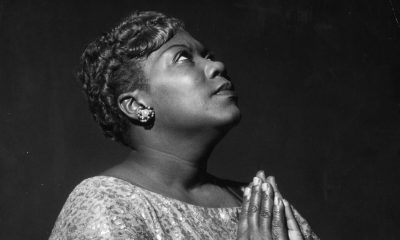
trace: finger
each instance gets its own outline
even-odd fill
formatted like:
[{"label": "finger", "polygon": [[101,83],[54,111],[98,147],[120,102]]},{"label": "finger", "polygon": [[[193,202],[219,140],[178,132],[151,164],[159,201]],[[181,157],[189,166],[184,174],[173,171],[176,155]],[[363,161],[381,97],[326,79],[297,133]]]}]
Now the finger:
[{"label": "finger", "polygon": [[[256,174],[256,177],[260,178],[260,179],[262,183],[267,181],[267,179],[263,170],[259,170]],[[253,184],[254,185],[253,181],[249,183],[248,186],[248,187],[252,188]],[[245,188],[245,186],[242,186],[241,189],[243,192]]]},{"label": "finger", "polygon": [[[267,181],[267,179],[263,170],[259,170],[256,174],[256,177],[260,178],[260,179],[262,183]],[[247,187],[252,188],[254,184],[253,181],[251,182],[247,185]],[[244,191],[246,186],[241,186],[240,188],[243,193]]]},{"label": "finger", "polygon": [[251,189],[247,187],[246,187],[244,191],[244,196],[243,198],[241,212],[239,217],[238,230],[238,236],[240,236],[242,234],[247,230],[248,226],[248,220],[247,222],[248,216],[248,206],[249,208]]},{"label": "finger", "polygon": [[271,231],[272,217],[274,201],[274,194],[272,186],[268,183],[263,183],[261,186],[262,190],[262,194],[261,207],[259,215],[259,222],[261,230],[266,234],[271,235]]},{"label": "finger", "polygon": [[256,177],[260,178],[262,182],[266,182],[266,178],[265,174],[263,170],[259,170],[256,175]]},{"label": "finger", "polygon": [[273,239],[280,240],[289,240],[288,235],[285,218],[285,211],[282,199],[279,197],[275,195],[274,202],[274,209],[273,214],[272,229]]},{"label": "finger", "polygon": [[271,184],[274,190],[276,196],[280,197],[281,199],[282,197],[282,196],[280,192],[279,191],[278,186],[276,182],[275,177],[271,176],[270,175],[267,179],[267,182]]},{"label": "finger", "polygon": [[284,206],[285,208],[285,212],[286,222],[288,230],[288,235],[290,240],[302,240],[304,239],[302,235],[301,231],[298,225],[293,212],[290,205],[287,200],[283,199]]},{"label": "finger", "polygon": [[[313,238],[312,238],[313,234],[313,233],[309,224],[306,219],[302,217],[300,213],[291,205],[291,208],[294,214],[294,216],[299,226],[301,231],[304,238],[304,239],[315,239]],[[319,239],[317,238],[319,237],[315,238],[316,239]]]},{"label": "finger", "polygon": [[[261,169],[260,172],[259,170],[256,174],[256,177],[260,178],[262,181],[263,182],[267,181],[266,180],[265,175]],[[254,184],[253,185],[253,181],[251,181],[247,186],[248,187],[251,189]],[[244,192],[244,191],[246,187],[246,186],[241,186],[241,191]],[[261,178],[264,177],[264,179]]]},{"label": "finger", "polygon": [[257,229],[258,227],[258,220],[260,205],[261,195],[260,190],[261,192],[261,181],[258,177],[254,177],[252,191],[250,199],[250,204],[248,210],[248,220],[249,228],[252,229]]},{"label": "finger", "polygon": [[[241,189],[243,193],[246,187],[247,187],[251,189],[253,185],[253,181],[251,181],[247,186],[243,185],[245,186],[241,186]],[[251,191],[250,192],[251,194]]]}]

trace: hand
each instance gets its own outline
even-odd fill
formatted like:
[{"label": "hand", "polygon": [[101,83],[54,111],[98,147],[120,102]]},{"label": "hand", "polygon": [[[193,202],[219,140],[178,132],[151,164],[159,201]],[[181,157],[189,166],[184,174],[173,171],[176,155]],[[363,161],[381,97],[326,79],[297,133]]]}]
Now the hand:
[{"label": "hand", "polygon": [[[285,215],[287,219],[288,230],[289,232],[289,236],[296,236],[299,234],[296,229],[297,229],[294,223],[289,223],[289,217],[294,215],[295,221],[296,221],[296,225],[300,228],[301,234],[305,240],[319,240],[319,238],[312,230],[309,224],[300,214],[296,209],[285,200],[282,201],[284,201],[285,207]],[[282,198],[283,199],[283,198],[279,190],[276,182],[274,177],[270,176],[266,178],[264,173],[262,170],[257,172],[256,176],[262,180],[262,182],[267,182],[272,186],[274,190],[274,194]],[[250,183],[250,187],[252,184],[254,183]],[[295,239],[300,239],[298,238],[292,238]]]},{"label": "hand", "polygon": [[[260,178],[255,177],[251,187],[246,187],[244,191],[244,199],[242,205],[242,209],[239,220],[238,229],[238,234],[237,239],[240,240],[292,240],[289,236],[286,222],[285,221],[285,206],[283,200],[278,196],[274,195],[273,187],[269,183],[265,182],[263,183]],[[291,223],[297,223],[293,216],[292,214]]]},{"label": "hand", "polygon": [[[298,226],[300,227],[301,233],[304,239],[307,240],[319,240],[319,237],[312,231],[311,227],[304,217],[303,218],[300,214],[293,206],[289,204],[290,207],[285,207],[286,212],[286,216],[288,214],[287,212],[289,209],[292,210],[292,213],[294,216]],[[273,176],[270,176],[266,178],[266,182],[270,183],[274,189],[275,193],[280,196],[282,197],[281,193],[279,191],[278,186]],[[259,175],[262,177],[263,175],[265,180],[265,176],[263,172],[263,171],[259,171]]]}]

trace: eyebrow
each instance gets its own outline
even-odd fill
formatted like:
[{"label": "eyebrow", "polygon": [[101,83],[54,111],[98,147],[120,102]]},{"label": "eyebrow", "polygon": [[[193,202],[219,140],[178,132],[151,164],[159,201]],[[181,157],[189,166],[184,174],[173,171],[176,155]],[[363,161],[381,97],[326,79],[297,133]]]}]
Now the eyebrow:
[{"label": "eyebrow", "polygon": [[163,50],[161,54],[159,55],[161,56],[166,52],[173,48],[179,48],[179,47],[183,48],[181,47],[191,49],[190,47],[184,44],[174,44],[170,46]]},{"label": "eyebrow", "polygon": [[[170,46],[163,50],[159,56],[161,57],[163,54],[173,48],[186,48],[192,50],[193,50],[191,47],[185,44],[174,44]],[[197,48],[196,46],[194,50],[198,52],[201,54],[207,54],[212,53],[212,51],[206,47],[205,47],[202,45],[201,45]]]}]

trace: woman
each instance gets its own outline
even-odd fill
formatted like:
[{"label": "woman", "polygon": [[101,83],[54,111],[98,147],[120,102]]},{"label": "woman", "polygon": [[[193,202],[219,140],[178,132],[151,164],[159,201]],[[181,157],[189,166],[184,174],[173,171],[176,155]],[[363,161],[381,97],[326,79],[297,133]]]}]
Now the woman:
[{"label": "woman", "polygon": [[58,218],[50,239],[285,239],[296,239],[313,238],[309,226],[280,195],[273,178],[266,179],[262,172],[258,173],[253,182],[244,191],[244,201],[242,201],[242,184],[217,178],[207,173],[207,160],[214,147],[229,130],[239,122],[240,116],[236,94],[228,77],[223,63],[214,59],[211,52],[184,30],[182,21],[154,12],[137,12],[127,18],[110,32],[88,45],[81,58],[81,69],[78,75],[88,99],[90,109],[95,119],[101,126],[106,136],[132,149],[130,156],[120,164],[95,177],[84,180],[71,193]]}]

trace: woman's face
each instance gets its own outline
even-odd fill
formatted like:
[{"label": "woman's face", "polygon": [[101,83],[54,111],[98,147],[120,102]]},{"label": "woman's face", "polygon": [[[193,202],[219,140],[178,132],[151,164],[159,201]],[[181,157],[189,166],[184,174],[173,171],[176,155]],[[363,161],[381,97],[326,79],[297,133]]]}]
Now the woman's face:
[{"label": "woman's face", "polygon": [[156,51],[151,54],[145,61],[143,67],[144,73],[148,80],[149,88],[150,105],[155,109],[156,115],[155,125],[178,129],[199,130],[212,127],[213,128],[228,127],[232,126],[240,120],[240,113],[237,103],[237,97],[230,83],[225,77],[225,68],[223,63],[212,59],[211,53],[206,50],[202,44],[185,31],[179,31],[177,34]]}]

